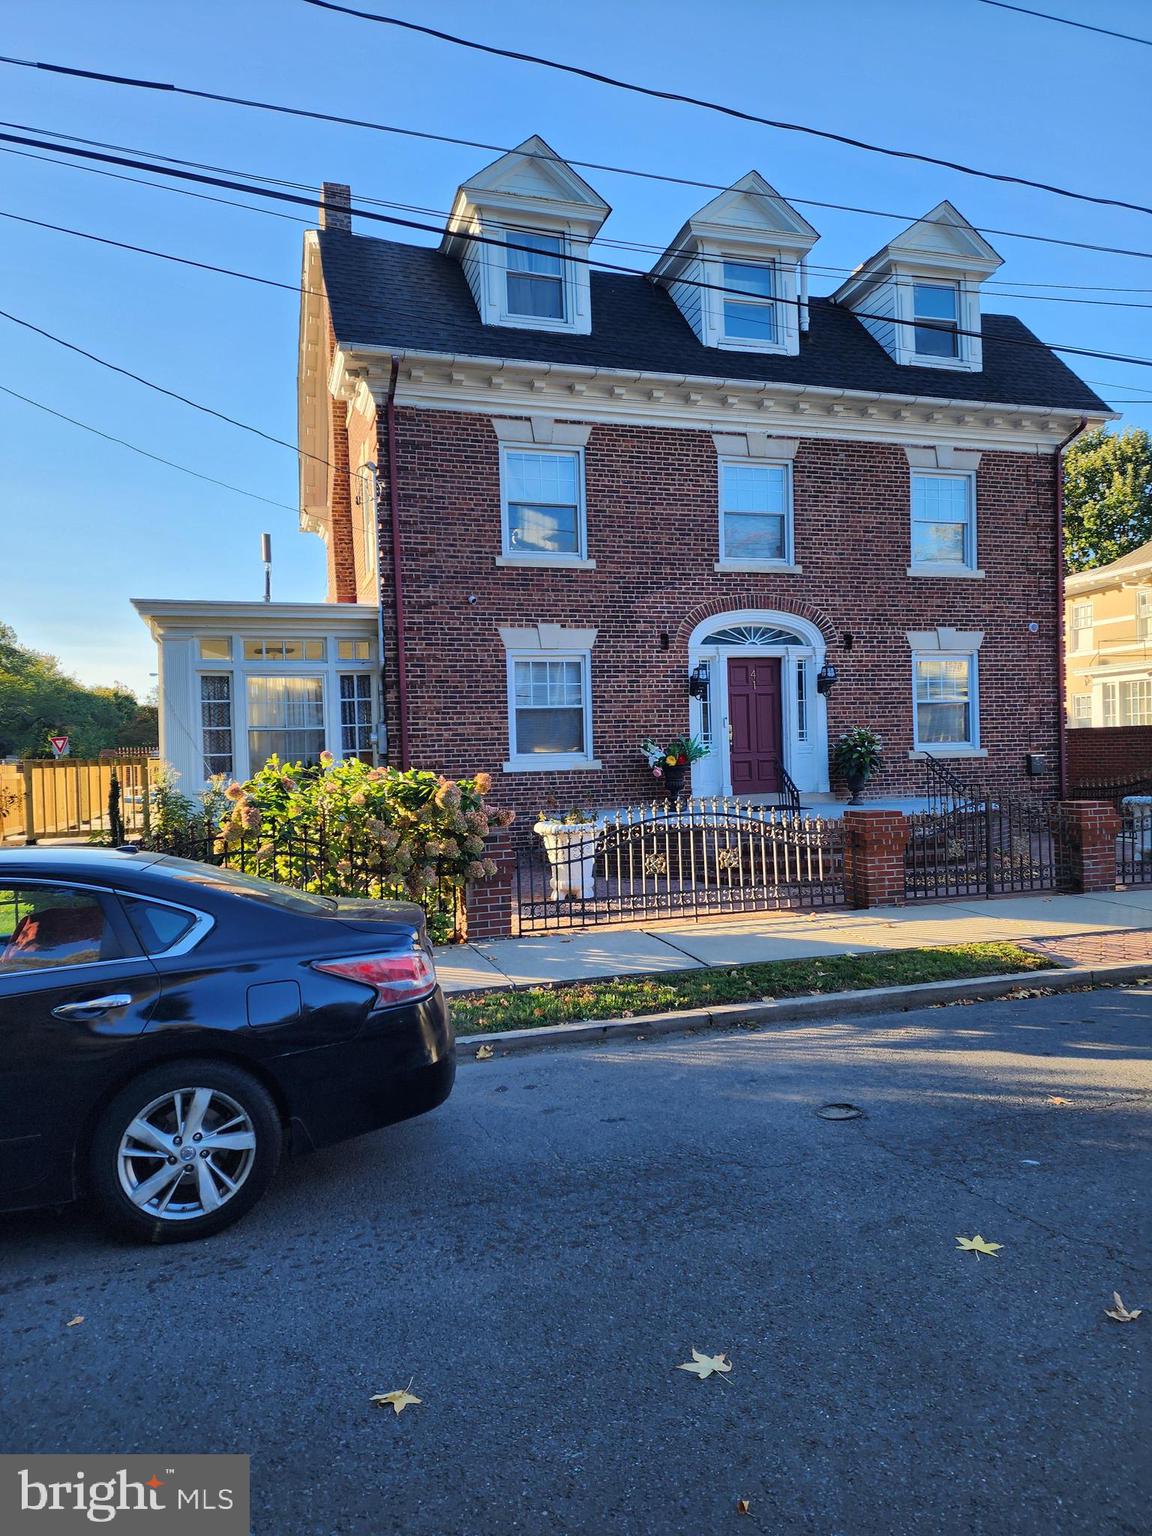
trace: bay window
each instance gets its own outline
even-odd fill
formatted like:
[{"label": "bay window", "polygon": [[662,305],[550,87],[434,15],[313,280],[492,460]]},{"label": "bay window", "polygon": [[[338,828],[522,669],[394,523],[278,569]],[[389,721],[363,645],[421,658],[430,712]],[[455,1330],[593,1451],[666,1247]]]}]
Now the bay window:
[{"label": "bay window", "polygon": [[281,762],[317,763],[325,746],[323,679],[317,676],[248,676],[247,681],[249,772],[256,773],[275,754]]},{"label": "bay window", "polygon": [[230,776],[234,773],[232,700],[232,678],[230,672],[222,671],[218,673],[205,673],[200,675],[200,700],[204,777],[209,778],[219,773]]}]

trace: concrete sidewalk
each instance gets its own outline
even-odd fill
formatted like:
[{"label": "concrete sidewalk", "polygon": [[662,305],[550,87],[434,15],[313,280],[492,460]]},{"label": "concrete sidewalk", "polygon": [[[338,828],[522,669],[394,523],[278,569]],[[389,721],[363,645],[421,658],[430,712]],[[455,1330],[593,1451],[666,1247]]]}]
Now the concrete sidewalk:
[{"label": "concrete sidewalk", "polygon": [[759,913],[736,917],[665,921],[646,927],[567,930],[526,938],[442,947],[436,953],[441,984],[448,992],[821,956],[960,943],[1060,939],[1072,936],[1148,932],[1152,941],[1152,889],[1077,895],[1036,895],[856,910],[842,908]]}]

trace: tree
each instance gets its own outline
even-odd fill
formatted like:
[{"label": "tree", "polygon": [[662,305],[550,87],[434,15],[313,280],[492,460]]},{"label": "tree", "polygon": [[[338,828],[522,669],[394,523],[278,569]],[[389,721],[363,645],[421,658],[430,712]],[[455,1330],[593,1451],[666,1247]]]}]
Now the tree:
[{"label": "tree", "polygon": [[0,621],[0,756],[44,757],[50,754],[49,735],[68,734],[73,754],[78,757],[95,757],[103,749],[131,744],[154,745],[154,719],[123,684],[89,689],[62,671],[56,658],[21,645],[11,627]]},{"label": "tree", "polygon": [[1065,568],[1071,572],[1106,564],[1152,540],[1152,440],[1144,429],[1131,429],[1119,434],[1100,428],[1085,435],[1070,447],[1065,457]]}]

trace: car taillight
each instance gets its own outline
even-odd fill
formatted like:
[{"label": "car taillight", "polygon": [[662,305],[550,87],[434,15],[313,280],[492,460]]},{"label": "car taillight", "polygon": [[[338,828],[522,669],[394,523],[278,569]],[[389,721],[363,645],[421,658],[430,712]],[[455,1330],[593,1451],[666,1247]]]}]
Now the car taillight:
[{"label": "car taillight", "polygon": [[374,988],[380,1006],[388,1006],[418,999],[431,993],[436,985],[436,971],[431,957],[421,949],[402,954],[394,953],[353,957],[315,962],[315,968]]}]

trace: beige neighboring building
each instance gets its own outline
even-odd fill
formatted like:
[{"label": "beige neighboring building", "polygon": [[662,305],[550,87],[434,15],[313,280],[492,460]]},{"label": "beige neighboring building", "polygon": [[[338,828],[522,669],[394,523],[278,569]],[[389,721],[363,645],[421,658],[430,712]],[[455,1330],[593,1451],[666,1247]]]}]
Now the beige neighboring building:
[{"label": "beige neighboring building", "polygon": [[1065,581],[1066,670],[1066,718],[1070,727],[1152,725],[1152,541],[1107,565],[1071,575]]}]

